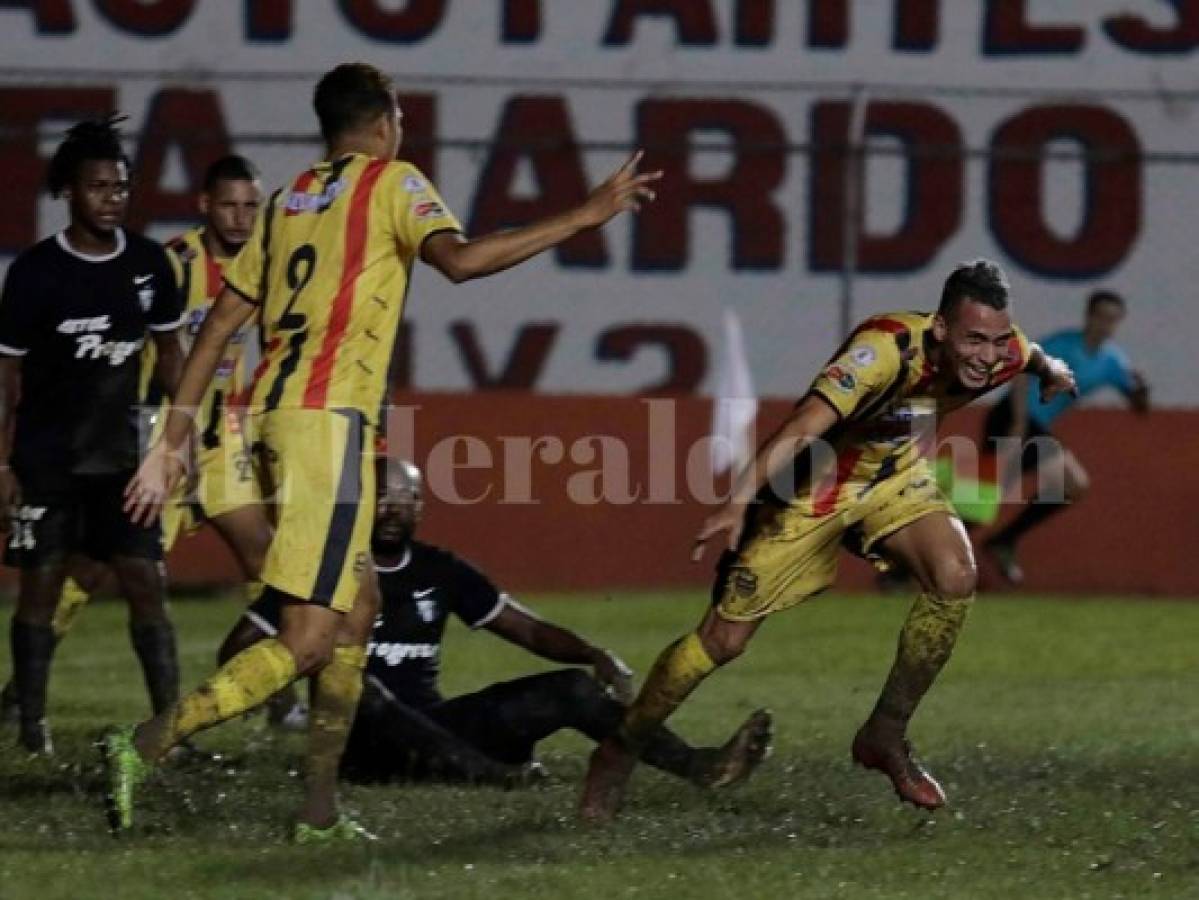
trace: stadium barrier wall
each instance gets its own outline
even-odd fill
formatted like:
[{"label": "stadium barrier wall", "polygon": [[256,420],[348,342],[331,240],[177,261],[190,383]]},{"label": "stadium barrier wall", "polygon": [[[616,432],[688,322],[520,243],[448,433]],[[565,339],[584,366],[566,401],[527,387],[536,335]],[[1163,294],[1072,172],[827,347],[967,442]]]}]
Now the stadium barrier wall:
[{"label": "stadium barrier wall", "polygon": [[[710,580],[715,555],[711,550],[701,565],[689,562],[691,542],[706,513],[702,493],[718,494],[728,482],[710,483],[703,439],[709,431],[712,403],[708,399],[556,396],[489,392],[468,394],[404,394],[392,416],[391,446],[430,470],[425,517],[420,534],[426,540],[448,546],[480,566],[505,588],[516,590],[598,590],[643,587],[693,588],[701,596]],[[1061,420],[1060,435],[1090,471],[1093,487],[1077,507],[1055,518],[1028,538],[1022,556],[1028,574],[1027,591],[1199,596],[1199,572],[1190,555],[1199,543],[1199,469],[1195,466],[1199,444],[1199,411],[1160,411],[1141,418],[1120,410],[1080,410]],[[180,541],[168,562],[176,587],[230,584],[237,578],[231,556],[209,530]],[[854,590],[871,586],[871,571],[865,564],[844,553],[838,586]],[[970,408],[948,419],[941,434],[974,435],[980,426],[982,410]],[[787,413],[789,401],[764,401],[758,418],[761,436]],[[589,502],[601,488],[608,493],[604,502]]]}]

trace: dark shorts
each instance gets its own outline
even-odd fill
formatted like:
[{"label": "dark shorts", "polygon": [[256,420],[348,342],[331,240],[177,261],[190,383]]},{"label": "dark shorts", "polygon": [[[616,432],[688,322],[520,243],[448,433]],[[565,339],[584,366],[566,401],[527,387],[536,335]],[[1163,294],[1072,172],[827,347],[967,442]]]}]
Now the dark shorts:
[{"label": "dark shorts", "polygon": [[[1024,443],[1021,453],[1021,471],[1026,473],[1037,469],[1040,464],[1050,458],[1057,451],[1050,448],[1049,441],[1055,448],[1057,440],[1051,431],[1030,418],[1025,420]],[[983,436],[983,448],[986,452],[993,453],[997,450],[996,440],[1009,437],[1012,424],[1013,412],[1010,400],[1006,397],[989,410],[984,423]]]},{"label": "dark shorts", "polygon": [[158,560],[162,558],[161,530],[157,522],[149,527],[135,525],[124,511],[124,491],[133,473],[72,476],[65,481],[59,476],[52,487],[40,487],[35,474],[17,472],[21,488],[21,503],[11,510],[11,527],[4,559],[8,566],[27,569],[63,563],[73,554],[82,554],[99,561],[107,561],[114,557],[130,557]]}]

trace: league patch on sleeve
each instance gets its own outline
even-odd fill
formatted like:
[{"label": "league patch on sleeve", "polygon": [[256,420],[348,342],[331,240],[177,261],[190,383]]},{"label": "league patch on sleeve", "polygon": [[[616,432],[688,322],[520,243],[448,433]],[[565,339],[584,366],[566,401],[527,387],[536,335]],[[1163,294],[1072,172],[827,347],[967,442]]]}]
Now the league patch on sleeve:
[{"label": "league patch on sleeve", "polygon": [[404,190],[410,194],[422,194],[427,192],[428,186],[424,180],[415,175],[407,175],[403,180],[402,185]]},{"label": "league patch on sleeve", "polygon": [[876,361],[877,355],[874,349],[868,346],[859,346],[853,348],[849,354],[851,361],[856,365],[860,367],[865,367],[870,365]]}]

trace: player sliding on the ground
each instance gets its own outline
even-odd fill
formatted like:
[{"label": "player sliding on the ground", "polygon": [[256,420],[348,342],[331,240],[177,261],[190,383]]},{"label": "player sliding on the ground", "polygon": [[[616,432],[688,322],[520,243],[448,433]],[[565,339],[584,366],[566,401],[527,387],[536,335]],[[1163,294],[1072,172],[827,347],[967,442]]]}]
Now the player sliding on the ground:
[{"label": "player sliding on the ground", "polygon": [[[600,741],[617,729],[631,694],[631,673],[619,659],[564,628],[540,619],[495,587],[487,577],[449,552],[413,539],[423,507],[420,471],[410,462],[377,459],[377,502],[371,547],[383,602],[369,645],[364,691],[343,758],[342,774],[356,782],[425,777],[508,784],[521,780],[538,742],[567,727]],[[441,644],[451,612],[472,629],[484,629],[546,660],[594,668],[595,678],[578,667],[531,675],[447,700],[439,692]],[[770,714],[758,710],[719,748],[694,748],[663,726],[649,736],[642,759],[701,787],[725,786],[747,778],[770,751]],[[222,662],[258,640],[278,633],[281,609],[276,597],[264,597],[250,607],[220,648]]]},{"label": "player sliding on the ground", "polygon": [[265,590],[283,605],[280,635],[246,648],[172,708],[140,725],[111,730],[103,743],[110,825],[117,830],[131,827],[135,787],[174,744],[191,734],[250,710],[302,675],[315,678],[306,775],[306,798],[294,836],[301,842],[365,837],[359,825],[337,814],[337,769],[361,690],[366,645],[379,601],[368,552],[374,497],[373,437],[411,267],[418,257],[457,282],[499,272],[653,199],[652,184],[660,173],[637,174],[638,153],[573,209],[527,226],[468,240],[432,184],[411,165],[395,161],[402,133],[393,84],[380,71],[360,63],[332,69],[317,84],[314,103],[327,148],[326,159],[305,170],[267,202],[251,238],[225,274],[226,285],[193,344],[162,439],[153,447],[127,491],[127,506],[135,523],[155,516],[185,471],[193,413],[236,331],[257,315],[264,348],[250,403],[253,436],[260,447],[258,474],[274,501],[275,531],[261,574]]},{"label": "player sliding on the ground", "polygon": [[868,558],[893,559],[914,574],[922,589],[901,631],[897,657],[872,713],[853,739],[852,756],[859,764],[888,774],[901,799],[932,810],[946,800],[938,783],[914,761],[905,735],[910,717],[950,655],[975,593],[976,572],[965,530],[939,492],[924,450],[935,434],[936,418],[968,403],[1023,371],[1039,376],[1046,399],[1075,387],[1069,368],[1028,343],[1010,320],[1008,283],[997,264],[980,260],[958,266],[946,281],[936,313],[897,313],[869,318],[847,339],[785,422],[737,477],[727,504],[706,520],[697,538],[694,558],[699,559],[708,540],[718,537],[725,546],[709,610],[697,629],[663,650],[619,731],[594,751],[579,811],[586,820],[603,821],[614,817],[644,742],[713,670],[739,656],[766,616],[799,603],[833,584],[842,543]]}]

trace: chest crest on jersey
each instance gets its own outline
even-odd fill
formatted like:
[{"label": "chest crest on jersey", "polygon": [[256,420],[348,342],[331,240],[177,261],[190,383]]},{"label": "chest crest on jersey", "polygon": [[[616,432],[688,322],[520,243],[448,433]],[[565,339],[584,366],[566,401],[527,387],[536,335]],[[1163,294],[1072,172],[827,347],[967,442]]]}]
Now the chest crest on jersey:
[{"label": "chest crest on jersey", "polygon": [[437,613],[437,604],[435,599],[418,599],[416,602],[417,611],[423,621],[427,623],[431,623],[435,620]]}]

